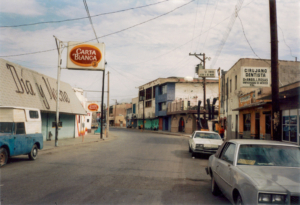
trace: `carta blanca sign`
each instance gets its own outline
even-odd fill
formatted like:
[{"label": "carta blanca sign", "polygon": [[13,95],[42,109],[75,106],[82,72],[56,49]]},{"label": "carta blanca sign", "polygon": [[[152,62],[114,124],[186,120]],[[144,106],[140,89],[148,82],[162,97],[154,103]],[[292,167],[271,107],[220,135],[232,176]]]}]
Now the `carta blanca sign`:
[{"label": "carta blanca sign", "polygon": [[216,76],[215,77],[216,70],[214,69],[198,69],[198,76],[201,77],[206,77],[215,78]]},{"label": "carta blanca sign", "polygon": [[270,87],[271,83],[271,68],[269,67],[242,67],[241,72],[241,87]]},{"label": "carta blanca sign", "polygon": [[104,56],[105,52],[105,45],[102,43],[87,43],[73,42],[69,42],[68,44],[67,61],[67,68],[69,69],[84,70],[104,70],[105,62]]}]

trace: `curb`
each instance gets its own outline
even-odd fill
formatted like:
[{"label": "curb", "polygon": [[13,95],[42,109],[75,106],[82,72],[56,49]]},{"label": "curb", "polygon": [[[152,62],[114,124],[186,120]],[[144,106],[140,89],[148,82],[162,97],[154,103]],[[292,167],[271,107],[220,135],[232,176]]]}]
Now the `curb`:
[{"label": "curb", "polygon": [[94,141],[84,142],[77,143],[73,144],[64,145],[56,147],[54,146],[55,147],[51,147],[44,149],[44,147],[41,151],[40,149],[39,152],[42,152],[55,149],[58,148],[60,148],[74,146],[86,144],[98,142],[106,142],[112,140],[111,138],[114,137],[118,137],[116,136],[110,136],[112,137],[101,140],[99,139]]}]

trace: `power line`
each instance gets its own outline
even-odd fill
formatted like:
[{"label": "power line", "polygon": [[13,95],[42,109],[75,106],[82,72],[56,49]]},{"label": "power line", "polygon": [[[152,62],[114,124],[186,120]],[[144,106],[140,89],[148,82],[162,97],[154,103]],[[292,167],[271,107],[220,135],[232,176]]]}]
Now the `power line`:
[{"label": "power line", "polygon": [[[215,15],[215,12],[217,8],[218,4],[218,0],[217,0],[213,15],[213,18],[212,16],[209,28],[211,28],[211,25]],[[208,32],[205,39],[204,44],[203,48],[204,46],[204,51],[205,49],[206,41],[208,36],[209,32]]]},{"label": "power line", "polygon": [[88,6],[86,0],[83,0],[84,5],[88,16],[89,18],[90,23],[92,28],[97,41],[99,44],[99,41],[95,30],[93,24],[89,11]]},{"label": "power line", "polygon": [[214,68],[213,67],[217,61],[220,54],[225,44],[230,33],[234,23],[239,11],[240,11],[242,5],[244,0],[238,0],[238,2],[235,8],[234,14],[232,14],[231,18],[226,28],[227,31],[224,34],[220,44],[214,58],[213,59],[212,64],[211,62],[210,68]]},{"label": "power line", "polygon": [[[201,33],[202,33],[203,26],[205,21],[206,14],[209,1],[210,0],[207,0],[207,2],[204,16],[202,23],[201,30],[200,34]],[[200,40],[200,39],[199,37],[198,42],[196,46],[196,50],[197,50]]]},{"label": "power line", "polygon": [[[95,38],[85,41],[78,43],[78,45],[82,43],[90,42],[91,41],[102,38],[115,34],[120,33],[122,32],[130,29],[136,27],[154,20],[166,15],[173,12],[178,9],[183,7],[191,3],[196,0],[191,0],[191,1],[187,3],[175,8],[170,11],[155,17],[140,23],[134,25],[109,34],[104,35],[97,38]],[[55,48],[53,49],[51,49],[39,51],[27,53],[19,54],[4,56],[0,56],[1,57],[9,57],[20,56],[36,54],[48,52],[52,51],[56,51],[57,49]],[[67,47],[69,46],[64,46]]]},{"label": "power line", "polygon": [[[0,28],[16,27],[31,26],[41,24],[59,23],[71,21],[75,21],[85,19],[90,17],[81,17],[79,18],[67,19],[63,20],[53,21],[40,22],[25,24],[16,25],[6,26],[0,26]],[[165,0],[163,1],[157,2],[155,3],[142,6],[130,8],[117,11],[104,13],[99,14],[91,16],[92,18],[104,15],[113,14],[127,11],[137,9],[151,6],[159,4],[170,0]]]},{"label": "power line", "polygon": [[242,21],[240,17],[239,16],[239,15],[236,16],[239,18],[242,28],[244,36],[248,44],[252,51],[255,55],[256,56],[261,60],[262,60],[266,63],[271,66],[268,62],[263,59],[260,58],[256,53],[250,43],[247,37],[246,36]]},{"label": "power line", "polygon": [[290,45],[289,47],[287,43],[286,43],[283,31],[280,26],[277,27],[279,27],[281,31],[283,36],[283,40],[285,44],[289,49],[290,51],[290,55],[295,58],[297,57],[292,54],[292,49],[291,51]]},{"label": "power line", "polygon": [[[193,31],[192,36],[192,40],[194,36],[195,27],[197,18],[198,10],[198,4],[199,0],[197,0],[196,13],[195,18]],[[192,45],[193,45],[191,42],[191,46],[190,50],[192,50]]]}]

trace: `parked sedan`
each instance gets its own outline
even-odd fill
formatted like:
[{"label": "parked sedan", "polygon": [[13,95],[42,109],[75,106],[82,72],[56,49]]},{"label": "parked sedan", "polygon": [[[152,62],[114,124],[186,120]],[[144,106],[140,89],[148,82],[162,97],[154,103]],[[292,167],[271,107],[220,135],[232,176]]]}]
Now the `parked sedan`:
[{"label": "parked sedan", "polygon": [[215,155],[210,156],[206,171],[211,177],[211,190],[214,195],[218,195],[221,191],[233,204],[299,204],[300,194],[300,147],[296,145],[273,141],[257,140],[240,140],[230,140],[222,144]]},{"label": "parked sedan", "polygon": [[193,153],[192,154],[192,157],[195,153],[210,154],[215,154],[218,149],[223,142],[223,141],[220,136],[220,135],[215,132],[209,131],[196,131],[190,136],[189,143],[189,152]]}]

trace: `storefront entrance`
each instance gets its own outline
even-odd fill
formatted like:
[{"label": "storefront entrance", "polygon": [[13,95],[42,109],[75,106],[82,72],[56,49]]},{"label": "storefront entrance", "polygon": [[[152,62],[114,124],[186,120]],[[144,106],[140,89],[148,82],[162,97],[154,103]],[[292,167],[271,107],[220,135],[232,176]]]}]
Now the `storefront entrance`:
[{"label": "storefront entrance", "polygon": [[185,123],[183,117],[181,117],[179,121],[178,132],[185,132]]}]

